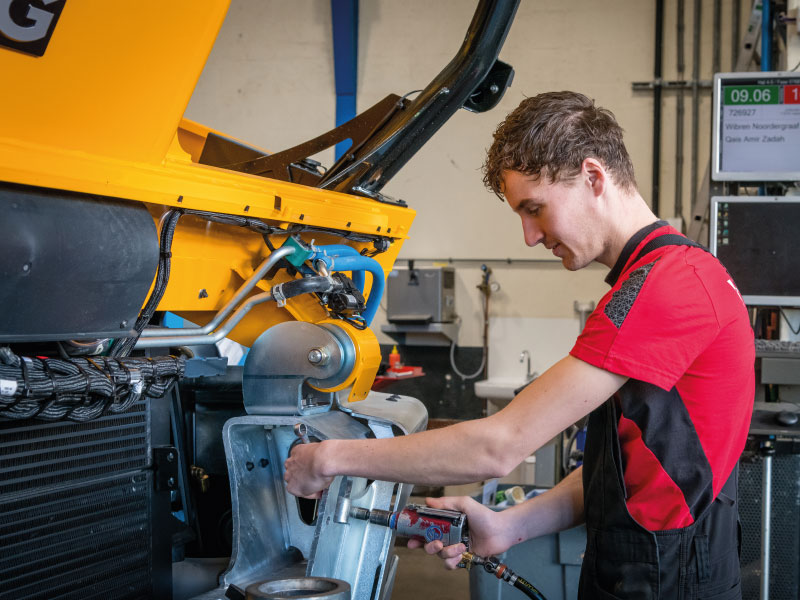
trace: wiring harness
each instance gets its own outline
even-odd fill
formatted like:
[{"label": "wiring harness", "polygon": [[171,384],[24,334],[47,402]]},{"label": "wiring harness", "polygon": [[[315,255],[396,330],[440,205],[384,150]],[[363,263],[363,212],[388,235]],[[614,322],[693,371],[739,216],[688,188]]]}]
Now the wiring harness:
[{"label": "wiring harness", "polygon": [[106,357],[58,359],[21,357],[6,347],[0,347],[0,417],[15,419],[27,419],[88,421],[104,414],[123,413],[144,396],[161,398],[176,380],[183,376],[186,358],[170,356],[110,358]]},{"label": "wiring harness", "polygon": [[388,236],[372,235],[350,231],[296,224],[290,225],[285,228],[269,225],[264,221],[256,218],[197,210],[184,209],[184,214],[197,216],[206,220],[228,225],[239,226],[264,235],[268,246],[271,250],[275,250],[268,237],[272,235],[293,235],[303,233],[333,234],[345,239],[356,242],[371,242],[375,248],[369,254],[374,255],[384,252],[390,247],[394,239]]},{"label": "wiring harness", "polygon": [[160,254],[155,283],[151,294],[140,314],[134,326],[135,336],[127,338],[117,338],[111,347],[110,353],[113,358],[125,357],[132,351],[142,332],[151,319],[166,290],[170,272],[172,242],[178,221],[185,212],[181,210],[169,210],[162,219],[159,240]]}]

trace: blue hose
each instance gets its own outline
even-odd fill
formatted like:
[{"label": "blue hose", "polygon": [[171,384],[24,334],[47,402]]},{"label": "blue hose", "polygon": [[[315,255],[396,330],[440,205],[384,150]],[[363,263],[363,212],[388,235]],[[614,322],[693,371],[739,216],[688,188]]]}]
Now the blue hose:
[{"label": "blue hose", "polygon": [[[325,264],[328,271],[333,271],[335,262],[339,256],[326,254],[325,255],[320,254],[312,256],[314,261],[320,260]],[[354,284],[361,292],[363,295],[365,287],[365,276],[363,271],[352,271],[352,280]],[[357,257],[362,255],[356,253],[351,256]],[[346,269],[337,268],[336,270],[341,271]],[[311,274],[310,269],[307,274]]]},{"label": "blue hose", "polygon": [[317,247],[318,251],[318,256],[315,258],[320,258],[319,254],[323,253],[329,256],[360,256],[359,251],[350,246],[342,244],[333,244],[324,246]]},{"label": "blue hose", "polygon": [[[320,259],[324,261],[330,270],[335,259],[342,256],[350,256],[359,257],[362,255],[353,247],[341,244],[333,244],[319,247],[320,252],[315,256],[315,260]],[[363,293],[365,288],[365,276],[363,271],[353,271],[353,275],[352,279],[357,288]],[[345,269],[336,269],[340,271]]]}]

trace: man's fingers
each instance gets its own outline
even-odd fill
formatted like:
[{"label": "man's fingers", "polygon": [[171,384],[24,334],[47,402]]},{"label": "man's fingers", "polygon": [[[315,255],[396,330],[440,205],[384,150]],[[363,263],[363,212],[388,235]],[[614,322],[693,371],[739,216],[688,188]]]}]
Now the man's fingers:
[{"label": "man's fingers", "polygon": [[472,499],[467,497],[447,496],[446,497],[434,498],[426,498],[426,504],[432,508],[456,510],[464,512],[468,504]]},{"label": "man's fingers", "polygon": [[287,484],[287,491],[291,494],[297,497],[302,498],[316,500],[320,499],[322,495],[323,489],[309,494],[305,493],[301,488],[296,488],[291,484]]},{"label": "man's fingers", "polygon": [[461,558],[462,553],[466,551],[466,547],[462,544],[457,544],[445,547],[437,554],[444,559]]},{"label": "man's fingers", "polygon": [[446,508],[447,500],[448,499],[436,497],[426,497],[426,503],[429,507],[436,508]]},{"label": "man's fingers", "polygon": [[427,553],[432,555],[433,554],[437,554],[444,548],[443,544],[440,540],[436,540],[426,544],[424,548]]},{"label": "man's fingers", "polygon": [[[461,561],[461,555],[466,549],[464,545],[460,544],[444,547],[441,541],[437,540],[423,545],[424,549],[428,554],[437,555],[444,560],[445,569],[452,570],[458,569],[458,565]],[[418,548],[423,546],[422,541],[411,538],[408,543],[408,548]]]}]

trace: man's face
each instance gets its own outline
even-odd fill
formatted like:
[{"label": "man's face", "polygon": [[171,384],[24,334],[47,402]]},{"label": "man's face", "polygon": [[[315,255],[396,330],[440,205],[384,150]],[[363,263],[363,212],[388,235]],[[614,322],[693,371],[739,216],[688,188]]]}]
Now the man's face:
[{"label": "man's face", "polygon": [[503,193],[509,205],[520,217],[526,244],[533,247],[541,243],[561,260],[565,268],[573,271],[583,268],[601,255],[604,248],[597,229],[597,198],[593,192],[590,181],[581,174],[574,181],[550,183],[546,176],[534,177],[514,171],[505,171],[503,182]]}]

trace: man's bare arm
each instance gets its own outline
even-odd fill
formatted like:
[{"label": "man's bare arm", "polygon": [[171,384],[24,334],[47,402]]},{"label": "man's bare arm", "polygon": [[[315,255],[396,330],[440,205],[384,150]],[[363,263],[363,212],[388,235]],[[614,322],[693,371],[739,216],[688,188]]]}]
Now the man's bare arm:
[{"label": "man's bare arm", "polygon": [[514,530],[518,532],[515,539],[510,543],[515,544],[525,540],[565,530],[576,526],[584,522],[584,514],[582,466],[574,471],[550,490],[525,502],[504,511],[506,517],[513,525]]},{"label": "man's bare arm", "polygon": [[463,422],[450,427],[396,438],[369,440],[330,440],[315,444],[296,446],[286,464],[285,478],[290,492],[299,495],[312,495],[325,488],[335,475],[350,475],[390,481],[442,485],[468,483],[505,475],[535,450],[605,401],[625,382],[626,378],[595,367],[568,355],[527,387],[503,410],[487,418]]},{"label": "man's bare arm", "polygon": [[[468,497],[429,498],[427,502],[431,507],[458,510],[466,513],[469,520],[472,545],[471,551],[482,556],[499,554],[514,545],[529,539],[568,529],[584,522],[583,501],[582,468],[578,468],[552,489],[521,504],[496,513]],[[440,540],[425,544],[425,552],[438,555],[445,560],[447,568],[454,569],[461,559],[461,555],[466,549],[463,544],[444,547]],[[422,545],[420,541],[411,540],[408,547],[418,547]]]}]

